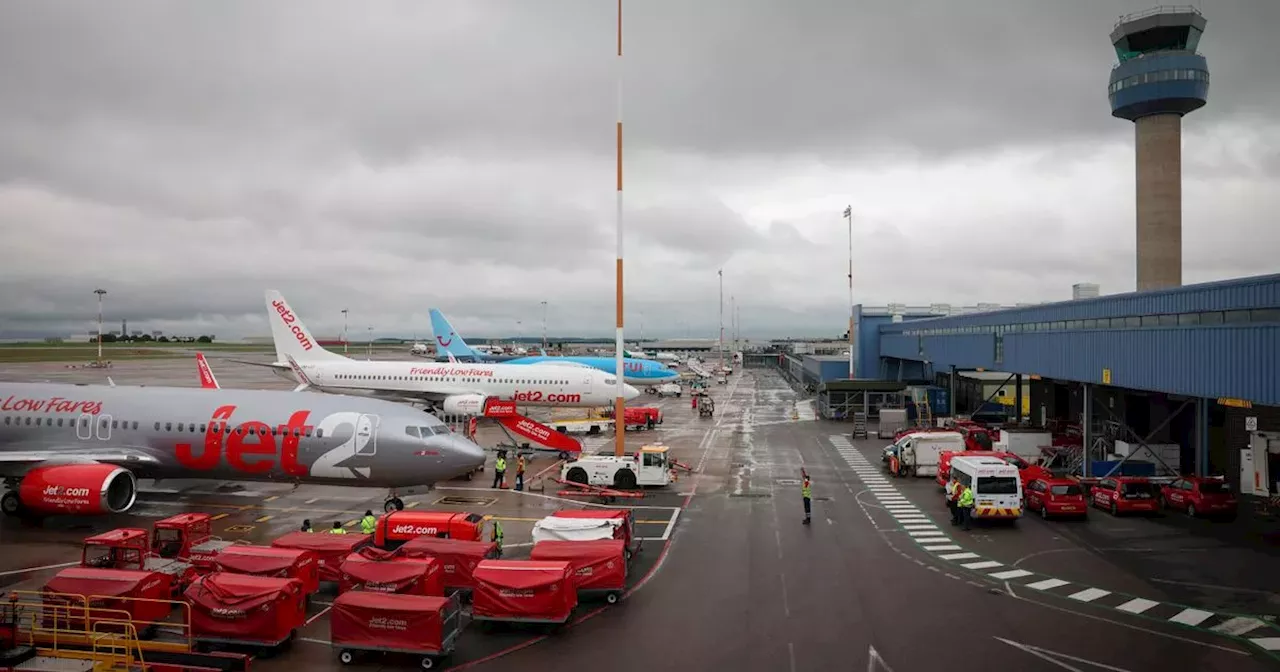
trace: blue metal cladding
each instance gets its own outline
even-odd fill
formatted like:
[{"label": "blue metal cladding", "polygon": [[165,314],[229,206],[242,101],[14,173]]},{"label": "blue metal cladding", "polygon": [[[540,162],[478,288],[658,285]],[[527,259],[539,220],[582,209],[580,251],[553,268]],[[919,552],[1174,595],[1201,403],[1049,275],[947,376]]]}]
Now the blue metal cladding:
[{"label": "blue metal cladding", "polygon": [[924,359],[920,352],[920,337],[889,333],[881,333],[879,356],[919,361]]},{"label": "blue metal cladding", "polygon": [[1280,307],[1280,274],[1190,285],[1162,290],[1111,295],[1096,298],[1066,301],[1035,306],[949,317],[925,319],[880,326],[881,338],[889,334],[913,330],[991,326],[1028,323],[1199,312],[1268,308]]},{"label": "blue metal cladding", "polygon": [[1163,113],[1184,114],[1205,106],[1209,87],[1209,73],[1206,58],[1194,52],[1172,50],[1144,55],[1125,61],[1114,67],[1111,73],[1108,90],[1113,116],[1133,121],[1144,116]]},{"label": "blue metal cladding", "polygon": [[858,378],[879,378],[880,336],[880,326],[892,324],[892,317],[887,315],[879,315],[869,316],[861,313],[861,306],[857,307],[858,317],[856,374]]},{"label": "blue metal cladding", "polygon": [[825,360],[821,362],[821,375],[820,380],[823,382],[848,379],[849,375],[848,361],[833,361]]}]

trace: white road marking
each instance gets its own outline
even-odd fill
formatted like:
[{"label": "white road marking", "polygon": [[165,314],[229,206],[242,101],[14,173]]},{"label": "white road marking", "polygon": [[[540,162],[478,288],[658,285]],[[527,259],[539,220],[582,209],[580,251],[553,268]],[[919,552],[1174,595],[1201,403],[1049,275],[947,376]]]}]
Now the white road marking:
[{"label": "white road marking", "polygon": [[1187,608],[1169,619],[1170,621],[1190,626],[1197,626],[1214,615],[1212,612],[1191,608]]},{"label": "white road marking", "polygon": [[978,554],[969,552],[964,552],[960,553],[956,553],[941,555],[939,557],[946,560],[958,560],[977,559],[980,557]]},{"label": "white road marking", "polygon": [[1118,610],[1135,614],[1140,614],[1161,603],[1143,598],[1135,598],[1115,608]]},{"label": "white road marking", "polygon": [[976,570],[989,569],[1002,566],[1004,565],[1002,563],[994,561],[979,561],[981,562],[967,563],[961,566],[967,569]]},{"label": "white road marking", "polygon": [[1268,637],[1266,638],[1255,638],[1248,640],[1253,644],[1268,651],[1280,651],[1280,637]]},{"label": "white road marking", "polygon": [[0,572],[0,576],[7,576],[19,574],[37,572],[46,570],[63,568],[71,566],[79,565],[80,561],[71,562],[48,565],[25,568]]},{"label": "white road marking", "polygon": [[1070,583],[1056,578],[1052,578],[1029,584],[1026,587],[1038,590],[1044,591],[1063,586]]},{"label": "white road marking", "polygon": [[954,551],[961,550],[961,546],[953,544],[947,544],[936,546],[923,545],[931,540],[921,541],[923,549],[931,552]]},{"label": "white road marking", "polygon": [[1111,594],[1111,591],[1095,588],[1088,588],[1067,596],[1071,599],[1083,602],[1091,602],[1107,595]]},{"label": "white road marking", "polygon": [[1009,580],[1033,575],[1033,573],[1025,570],[1017,569],[990,574],[990,577],[1001,580]]},{"label": "white road marking", "polygon": [[1235,617],[1210,629],[1211,631],[1234,636],[1240,636],[1266,624],[1258,618],[1246,617]]},{"label": "white road marking", "polygon": [[903,526],[903,529],[910,531],[937,530],[938,529],[935,525],[929,524],[907,524]]}]

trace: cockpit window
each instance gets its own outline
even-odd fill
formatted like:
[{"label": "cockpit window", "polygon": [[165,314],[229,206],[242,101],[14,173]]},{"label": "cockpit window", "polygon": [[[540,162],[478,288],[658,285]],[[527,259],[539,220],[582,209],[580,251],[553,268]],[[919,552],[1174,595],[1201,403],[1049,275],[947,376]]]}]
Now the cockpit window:
[{"label": "cockpit window", "polygon": [[616,378],[606,378],[604,382],[607,385],[616,385],[617,381]]},{"label": "cockpit window", "polygon": [[417,438],[421,438],[419,432],[420,428],[413,426],[409,426],[405,428],[406,434],[412,437]]}]

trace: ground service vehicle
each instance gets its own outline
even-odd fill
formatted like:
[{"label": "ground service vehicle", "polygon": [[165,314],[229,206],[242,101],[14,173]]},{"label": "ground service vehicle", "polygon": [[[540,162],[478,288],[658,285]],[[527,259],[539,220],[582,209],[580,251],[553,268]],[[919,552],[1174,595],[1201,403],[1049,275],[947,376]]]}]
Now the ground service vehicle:
[{"label": "ground service vehicle", "polygon": [[665,383],[655,388],[654,393],[661,397],[668,397],[673,396],[678,398],[682,396],[683,389],[681,385],[677,383]]},{"label": "ground service vehicle", "polygon": [[1185,511],[1191,518],[1199,515],[1212,516],[1219,516],[1232,519],[1237,515],[1238,501],[1224,480],[1217,478],[1183,477],[1163,486],[1161,490],[1160,505],[1165,508]]},{"label": "ground service vehicle", "polygon": [[88,537],[83,542],[81,566],[85,567],[158,572],[172,577],[168,583],[173,596],[179,595],[196,577],[195,566],[181,560],[165,558],[152,554],[147,530],[139,528],[120,528]]},{"label": "ground service vehicle", "polygon": [[496,543],[483,541],[468,541],[421,536],[404,543],[397,552],[400,557],[411,558],[433,557],[440,563],[443,577],[442,581],[446,592],[455,591],[471,591],[474,586],[473,571],[484,560],[498,557],[499,553]]},{"label": "ground service vehicle", "polygon": [[486,518],[476,513],[437,511],[403,510],[386,514],[378,520],[374,534],[374,545],[385,550],[394,550],[406,541],[421,536],[430,536],[471,541],[483,540],[485,536]]},{"label": "ground service vehicle", "polygon": [[277,548],[286,548],[312,551],[317,559],[319,581],[340,582],[341,574],[340,567],[342,562],[347,556],[370,543],[373,535],[351,534],[340,535],[325,533],[308,533],[299,531],[287,534],[273,541],[271,545]]},{"label": "ground service vehicle", "polygon": [[964,451],[964,440],[960,433],[952,431],[944,432],[923,432],[907,434],[896,443],[899,451],[889,456],[889,465],[890,473],[904,477],[910,475],[918,477],[927,476],[937,476],[940,454],[945,451]]},{"label": "ground service vehicle", "polygon": [[1023,492],[1017,468],[1000,459],[992,457],[972,457],[962,456],[953,458],[951,462],[951,473],[963,484],[973,490],[974,504],[972,515],[974,519],[1017,519],[1021,517]]},{"label": "ground service vehicle", "polygon": [[562,541],[550,540],[536,542],[530,554],[530,561],[566,561],[572,565],[575,585],[579,598],[600,595],[610,604],[615,604],[626,590],[627,574],[626,545],[619,539],[588,541]]},{"label": "ground service vehicle", "polygon": [[341,565],[342,576],[339,586],[340,593],[355,590],[374,592],[435,596],[444,596],[443,570],[441,562],[437,558],[428,556],[413,558],[402,557],[394,553],[382,551],[372,547],[366,547],[348,556]]},{"label": "ground service vehicle", "polygon": [[193,512],[179,514],[157,521],[153,524],[152,543],[152,551],[159,557],[173,559],[190,560],[192,547],[211,539],[212,517],[206,513]]},{"label": "ground service vehicle", "polygon": [[577,483],[595,486],[609,486],[620,489],[627,489],[642,486],[665,486],[671,483],[673,475],[667,457],[669,448],[664,445],[649,445],[641,448],[639,452],[619,456],[611,455],[581,455],[576,459],[566,462],[562,467],[560,479]]},{"label": "ground service vehicle", "polygon": [[715,410],[715,401],[704,393],[699,395],[699,399],[697,401],[697,406],[700,417],[713,417]]},{"label": "ground service vehicle", "polygon": [[662,423],[662,415],[660,409],[653,407],[625,407],[624,414],[625,419],[624,426],[629,429],[651,429],[658,424]]},{"label": "ground service vehicle", "polygon": [[1144,477],[1119,477],[1103,477],[1090,489],[1090,502],[1095,506],[1109,510],[1114,515],[1139,512],[1146,513],[1157,511],[1158,488]]},{"label": "ground service vehicle", "polygon": [[1004,428],[992,446],[995,450],[1012,453],[1029,460],[1033,460],[1043,455],[1042,447],[1050,447],[1053,443],[1052,432]]},{"label": "ground service vehicle", "polygon": [[1087,515],[1088,505],[1085,494],[1079,484],[1068,479],[1052,478],[1033,478],[1024,488],[1026,510],[1040,512],[1041,517],[1047,519],[1051,516],[1062,516],[1083,517]]},{"label": "ground service vehicle", "polygon": [[879,411],[879,418],[877,430],[877,438],[891,438],[906,425],[907,421],[905,408],[881,408]]},{"label": "ground service vehicle", "polygon": [[297,579],[302,583],[304,594],[309,596],[319,590],[318,563],[315,554],[310,551],[295,549],[242,544],[237,544],[226,548],[217,555],[214,560],[217,571],[248,575]]},{"label": "ground service vehicle", "polygon": [[970,451],[956,452],[946,451],[941,454],[939,460],[938,474],[935,480],[940,487],[944,487],[949,477],[951,460],[956,456],[975,457],[994,457],[1010,464],[1017,468],[1025,491],[1027,483],[1034,478],[1054,478],[1053,472],[1041,466],[1032,464],[1013,454],[996,451]]},{"label": "ground service vehicle", "polygon": [[475,585],[472,595],[473,620],[557,624],[563,624],[568,621],[577,602],[572,563],[561,561],[503,560],[484,560],[477,565],[473,573]]},{"label": "ground service vehicle", "polygon": [[[100,620],[93,615],[96,608],[113,612],[127,612],[132,620],[138,622],[139,635],[152,628],[141,624],[149,624],[153,626],[167,617],[172,607],[172,576],[158,572],[139,570],[86,567],[69,567],[61,571],[44,584],[43,590],[45,604],[66,604],[66,596],[85,597],[89,608],[89,624],[71,623],[72,628],[93,628],[93,623]],[[115,620],[119,615],[107,612],[100,615],[102,620]]]},{"label": "ground service vehicle", "polygon": [[306,620],[305,598],[301,582],[295,579],[246,575],[221,572],[215,572],[198,579],[187,589],[185,596],[191,607],[191,635],[199,648],[207,650],[218,645],[242,646],[269,652],[279,651],[290,643]]},{"label": "ground service vehicle", "polygon": [[356,591],[342,593],[334,600],[330,614],[330,643],[340,650],[339,659],[343,664],[352,664],[364,653],[396,654],[419,657],[419,669],[432,669],[440,659],[452,654],[462,626],[460,604],[457,598]]}]

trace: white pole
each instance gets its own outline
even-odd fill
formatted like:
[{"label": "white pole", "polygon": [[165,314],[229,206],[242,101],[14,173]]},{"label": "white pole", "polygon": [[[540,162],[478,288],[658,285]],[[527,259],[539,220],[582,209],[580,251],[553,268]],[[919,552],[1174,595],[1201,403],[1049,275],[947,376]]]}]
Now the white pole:
[{"label": "white pole", "polygon": [[615,369],[616,388],[615,411],[615,457],[625,455],[625,430],[624,333],[624,277],[623,158],[623,69],[622,20],[623,0],[617,0],[616,47],[616,87],[617,109],[616,132],[616,304]]},{"label": "white pole", "polygon": [[723,269],[718,270],[719,282],[719,321],[720,325],[719,334],[719,366],[723,371],[724,362],[723,358],[724,350],[723,298]]},{"label": "white pole", "polygon": [[372,325],[367,328],[368,333],[367,348],[367,352],[369,357],[371,358],[372,350]]},{"label": "white pole", "polygon": [[543,311],[542,320],[542,348],[544,352],[547,346],[547,301],[542,301],[541,303]]},{"label": "white pole", "polygon": [[849,348],[849,379],[853,380],[855,376],[855,347],[854,330],[854,302],[852,276],[853,258],[853,246],[852,213],[850,204],[843,213],[848,220],[849,240],[848,283],[849,289],[850,318],[848,326]]},{"label": "white pole", "polygon": [[103,360],[102,348],[103,338],[102,334],[103,330],[103,296],[108,292],[100,288],[95,290],[98,300],[98,326],[97,349],[97,360],[100,365]]},{"label": "white pole", "polygon": [[344,350],[344,355],[348,355],[348,343],[349,339],[348,332],[348,309],[344,309],[341,311],[344,316],[343,340]]}]

